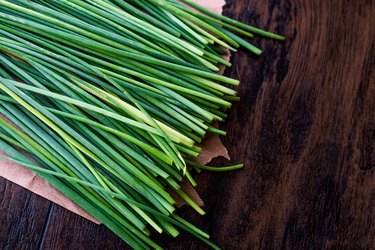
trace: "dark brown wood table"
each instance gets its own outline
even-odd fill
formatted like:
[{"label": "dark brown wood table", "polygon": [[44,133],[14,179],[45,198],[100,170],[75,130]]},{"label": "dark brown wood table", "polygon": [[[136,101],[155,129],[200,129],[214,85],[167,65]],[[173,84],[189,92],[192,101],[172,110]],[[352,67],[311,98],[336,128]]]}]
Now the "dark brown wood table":
[{"label": "dark brown wood table", "polygon": [[[188,208],[181,209],[181,214],[212,235],[212,240],[225,249],[375,249],[375,57],[375,2],[371,0],[304,0],[280,1],[228,0],[225,9],[225,14],[236,19],[285,35],[288,40],[283,43],[257,37],[253,42],[264,49],[264,55],[258,58],[241,51],[232,57],[233,67],[225,71],[227,75],[241,80],[242,84],[238,89],[242,99],[231,111],[230,118],[222,127],[228,131],[228,136],[223,140],[232,156],[234,162],[246,162],[245,170],[224,174],[204,173],[196,177],[199,183],[198,190],[205,202],[206,216],[198,216]],[[129,249],[121,240],[108,230],[83,219],[5,180],[0,178],[0,249]],[[204,245],[186,233],[175,239],[155,237],[160,244],[168,249],[205,249]],[[222,160],[216,160],[214,164],[227,164]]]}]

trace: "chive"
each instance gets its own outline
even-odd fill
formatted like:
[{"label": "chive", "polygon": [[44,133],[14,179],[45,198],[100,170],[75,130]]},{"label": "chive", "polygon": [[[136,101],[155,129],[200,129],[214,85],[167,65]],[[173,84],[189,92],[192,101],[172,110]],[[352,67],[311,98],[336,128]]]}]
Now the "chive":
[{"label": "chive", "polygon": [[164,233],[176,237],[181,229],[192,234],[214,249],[220,249],[210,241],[208,235],[177,215],[175,201],[167,190],[173,190],[192,208],[200,214],[206,213],[181,188],[181,182],[186,178],[193,186],[197,185],[187,164],[198,172],[203,170],[219,172],[241,169],[244,164],[222,167],[204,166],[193,161],[190,157],[198,157],[202,149],[195,143],[200,143],[208,132],[223,135],[227,132],[212,126],[213,121],[223,121],[234,101],[240,101],[237,92],[226,85],[238,85],[239,81],[216,73],[221,65],[232,66],[220,56],[241,47],[260,56],[262,51],[240,36],[251,38],[256,34],[280,40],[284,38],[214,13],[188,0],[149,0],[145,1],[129,0],[94,0],[90,1],[74,0],[0,0],[0,115],[0,149],[7,154],[0,157],[27,167],[46,180],[100,221],[135,249],[162,249],[150,239],[151,232]]}]

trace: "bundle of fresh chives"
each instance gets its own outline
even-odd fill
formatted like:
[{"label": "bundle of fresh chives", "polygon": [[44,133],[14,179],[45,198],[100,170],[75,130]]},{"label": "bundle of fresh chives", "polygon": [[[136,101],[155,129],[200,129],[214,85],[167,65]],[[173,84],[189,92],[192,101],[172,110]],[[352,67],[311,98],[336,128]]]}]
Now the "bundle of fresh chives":
[{"label": "bundle of fresh chives", "polygon": [[[282,40],[280,36],[257,29],[209,11],[189,0],[47,0],[0,0],[0,113],[8,119],[0,118],[0,149],[8,155],[2,157],[26,166],[44,178],[103,223],[135,249],[161,248],[149,238],[149,228],[177,237],[179,228],[186,230],[213,247],[218,248],[208,240],[209,236],[175,214],[175,201],[166,190],[170,188],[200,214],[205,212],[180,188],[180,183],[185,176],[194,187],[195,182],[187,168],[187,164],[197,170],[225,171],[241,168],[242,164],[224,168],[201,166],[190,159],[198,156],[201,149],[194,144],[201,142],[207,132],[225,135],[225,131],[214,128],[211,122],[224,120],[232,101],[239,100],[235,91],[224,84],[238,85],[239,81],[216,74],[220,64],[231,66],[221,57],[228,50],[234,51],[241,46],[256,54],[261,54],[260,50],[232,32],[252,38],[253,33]],[[31,158],[25,157],[20,151],[26,152]]]}]

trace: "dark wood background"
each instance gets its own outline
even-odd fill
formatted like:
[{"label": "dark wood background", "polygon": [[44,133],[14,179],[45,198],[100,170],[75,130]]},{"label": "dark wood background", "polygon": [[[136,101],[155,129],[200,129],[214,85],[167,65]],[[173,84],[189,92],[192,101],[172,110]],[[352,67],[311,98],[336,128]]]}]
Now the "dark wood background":
[{"label": "dark wood background", "polygon": [[[232,109],[229,121],[221,126],[229,132],[227,138],[223,139],[235,162],[246,162],[246,170],[223,174],[204,173],[196,177],[199,183],[198,190],[206,204],[207,215],[203,217],[197,215],[188,208],[181,209],[181,214],[212,235],[212,240],[225,249],[375,249],[375,61],[375,2],[371,0],[304,0],[282,1],[228,0],[225,9],[225,14],[236,19],[285,35],[288,40],[283,43],[261,38],[254,39],[255,43],[264,49],[264,55],[258,58],[241,51],[232,57],[234,66],[225,73],[241,80],[242,84],[238,89],[243,100]],[[126,245],[107,229],[93,224],[5,180],[0,178],[0,249],[127,249]],[[167,249],[205,249],[204,245],[186,233],[174,240],[164,237],[155,237],[158,242]],[[215,164],[226,164],[224,160],[216,160]]]}]

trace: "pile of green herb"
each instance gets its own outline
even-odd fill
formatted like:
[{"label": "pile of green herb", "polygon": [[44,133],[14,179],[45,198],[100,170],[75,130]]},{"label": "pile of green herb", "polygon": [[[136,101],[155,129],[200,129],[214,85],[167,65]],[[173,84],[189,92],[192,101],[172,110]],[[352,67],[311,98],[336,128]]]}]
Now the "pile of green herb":
[{"label": "pile of green herb", "polygon": [[194,163],[192,158],[197,157],[202,149],[198,145],[208,132],[226,135],[225,131],[212,127],[213,121],[222,121],[227,117],[226,112],[239,97],[228,85],[238,85],[239,81],[217,74],[220,65],[231,66],[222,56],[241,47],[259,55],[261,51],[240,37],[256,34],[282,40],[282,37],[260,30],[212,12],[188,0],[0,0],[0,113],[6,118],[0,118],[0,149],[8,155],[1,157],[28,167],[62,192],[100,221],[135,249],[161,248],[150,239],[150,230],[176,237],[181,229],[186,230],[212,247],[218,248],[208,240],[208,235],[175,214],[175,201],[166,190],[171,188],[188,204],[200,214],[205,213],[180,187],[181,180],[186,177],[194,187],[195,182],[187,168],[187,164],[197,171],[206,170],[223,171],[241,168],[242,164],[218,169]]}]

